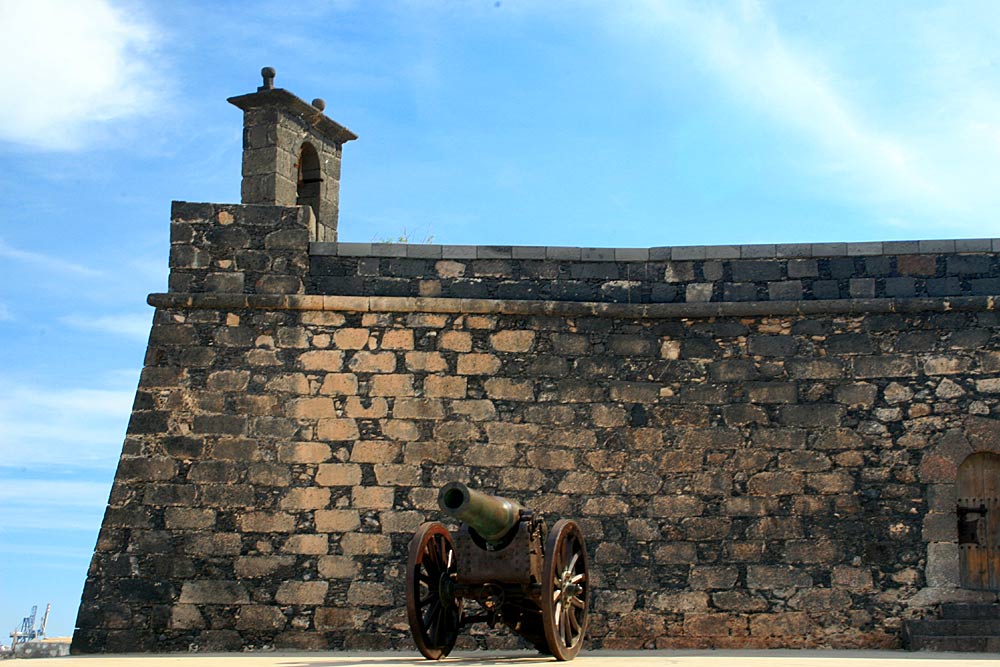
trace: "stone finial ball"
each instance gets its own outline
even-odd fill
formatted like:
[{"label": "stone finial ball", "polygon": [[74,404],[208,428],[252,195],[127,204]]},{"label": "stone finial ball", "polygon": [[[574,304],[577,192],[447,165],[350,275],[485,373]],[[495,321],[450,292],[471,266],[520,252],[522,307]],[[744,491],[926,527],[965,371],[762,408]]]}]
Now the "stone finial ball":
[{"label": "stone finial ball", "polygon": [[272,67],[264,67],[261,71],[261,76],[264,78],[271,78],[273,79],[276,75],[276,70]]},{"label": "stone finial ball", "polygon": [[325,110],[326,104],[324,100],[320,98],[317,98],[312,101],[311,105],[321,112]]}]

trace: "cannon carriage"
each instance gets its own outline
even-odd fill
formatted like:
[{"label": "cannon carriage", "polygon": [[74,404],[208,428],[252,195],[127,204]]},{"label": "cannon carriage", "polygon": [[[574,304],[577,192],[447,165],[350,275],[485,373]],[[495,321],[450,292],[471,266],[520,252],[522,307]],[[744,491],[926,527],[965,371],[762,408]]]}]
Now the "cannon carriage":
[{"label": "cannon carriage", "polygon": [[[412,538],[409,549],[406,583],[408,621],[415,643],[427,659],[442,659],[453,649],[462,627],[483,621],[493,627],[502,622],[544,654],[550,654],[558,660],[571,660],[579,653],[587,629],[590,585],[584,535],[575,521],[561,519],[549,530],[544,520],[534,512],[508,499],[485,494],[453,481],[439,490],[438,503],[443,512],[462,522],[454,537],[440,521],[423,523]],[[478,613],[467,613],[466,600],[479,603]]]}]

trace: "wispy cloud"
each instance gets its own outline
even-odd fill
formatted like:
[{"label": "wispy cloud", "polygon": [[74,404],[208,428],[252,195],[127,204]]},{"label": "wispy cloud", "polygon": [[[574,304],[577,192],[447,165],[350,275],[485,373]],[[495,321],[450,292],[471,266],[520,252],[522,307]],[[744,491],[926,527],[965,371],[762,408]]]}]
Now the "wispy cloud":
[{"label": "wispy cloud", "polygon": [[70,315],[59,318],[61,322],[75,328],[145,340],[149,333],[152,317],[151,312],[129,314],[92,316],[78,315]]},{"label": "wispy cloud", "polygon": [[169,267],[166,258],[162,256],[146,257],[132,259],[128,263],[144,281],[161,285],[166,286],[169,274]]},{"label": "wispy cloud", "polygon": [[15,319],[9,308],[5,303],[0,302],[0,322],[7,321],[11,321]]},{"label": "wispy cloud", "polygon": [[[694,62],[745,108],[776,124],[796,139],[810,168],[832,180],[824,186],[839,188],[843,197],[888,207],[897,222],[906,223],[907,210],[935,218],[938,225],[984,225],[983,209],[995,211],[1000,203],[1000,173],[994,167],[1000,159],[1000,126],[997,100],[988,81],[968,75],[973,70],[957,60],[965,50],[945,37],[932,16],[904,28],[926,31],[922,53],[912,54],[913,61],[936,63],[935,80],[924,81],[923,98],[892,114],[894,99],[859,94],[857,82],[872,75],[852,68],[871,65],[870,61],[832,62],[823,58],[800,37],[793,41],[782,30],[766,4],[750,0],[713,4],[666,0],[648,0],[624,19],[632,31],[646,35],[647,55],[662,62],[670,59],[678,44],[694,58]],[[942,114],[942,105],[959,107]]]},{"label": "wispy cloud", "polygon": [[[0,485],[0,503],[5,509],[3,531],[31,530],[43,526],[49,530],[81,530],[92,531],[107,503],[112,479],[110,473],[106,482],[75,481],[54,479],[37,480],[2,479]],[[31,545],[0,545],[0,553],[33,554]],[[54,555],[46,548],[45,555],[50,557]],[[78,550],[65,555],[79,555]],[[19,546],[25,551],[18,551]]]},{"label": "wispy cloud", "polygon": [[64,389],[27,385],[10,380],[0,381],[0,467],[32,467],[57,466],[64,468],[92,469],[113,466],[120,453],[134,392],[122,390],[75,388]]},{"label": "wispy cloud", "polygon": [[[34,544],[6,544],[0,541],[0,553],[17,556],[28,556],[47,559],[57,558],[62,559],[73,559],[88,558],[93,550],[82,546],[78,548],[55,548],[48,546],[42,546]],[[80,525],[78,529],[96,533],[94,523],[92,523],[88,525]],[[59,530],[76,530],[65,526],[59,526]],[[39,522],[31,526],[37,528],[43,524]]]},{"label": "wispy cloud", "polygon": [[882,184],[889,180],[895,189],[912,192],[916,188],[925,192],[934,187],[915,171],[911,150],[890,133],[872,126],[850,100],[837,87],[834,76],[824,64],[790,45],[762,4],[747,1],[736,4],[707,5],[649,0],[642,15],[649,28],[665,28],[682,37],[686,46],[697,51],[703,65],[745,104],[806,136],[826,152],[831,168],[843,171],[862,171],[866,177],[875,175]]},{"label": "wispy cloud", "polygon": [[30,479],[26,480],[6,479],[0,487],[0,502],[6,506],[12,503],[25,503],[37,507],[55,507],[59,508],[79,506],[104,507],[106,498],[100,498],[107,495],[108,485],[95,482],[59,480]]},{"label": "wispy cloud", "polygon": [[0,258],[5,258],[31,265],[49,271],[88,277],[94,277],[102,275],[101,271],[79,264],[40,253],[19,249],[12,246],[0,239]]},{"label": "wispy cloud", "polygon": [[160,77],[153,65],[158,36],[156,28],[138,12],[139,6],[129,6],[128,11],[109,0],[34,0],[25,3],[13,0],[0,3],[0,61],[9,64],[4,73],[5,83],[0,89],[0,139],[27,147],[55,150],[81,149],[92,140],[94,131],[114,121],[149,113],[156,108]]}]

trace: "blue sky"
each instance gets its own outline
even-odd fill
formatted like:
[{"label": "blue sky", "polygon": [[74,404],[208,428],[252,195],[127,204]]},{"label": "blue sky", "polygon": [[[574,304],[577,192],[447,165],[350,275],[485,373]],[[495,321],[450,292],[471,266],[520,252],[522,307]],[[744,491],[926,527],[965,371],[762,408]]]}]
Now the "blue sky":
[{"label": "blue sky", "polygon": [[84,0],[0,0],[0,62],[5,63],[0,99],[0,573],[0,640],[36,604],[54,603],[49,635],[69,634],[121,446],[152,315],[145,295],[165,290],[170,200],[236,202],[239,197],[241,113],[224,98],[255,90],[264,64],[277,68],[277,84],[307,100],[324,97],[329,115],[361,136],[344,151],[340,235],[343,241],[385,240],[405,234],[416,241],[463,244],[634,246],[1000,237],[1000,5],[991,1],[775,2],[648,0],[614,2],[501,0],[232,2]]}]

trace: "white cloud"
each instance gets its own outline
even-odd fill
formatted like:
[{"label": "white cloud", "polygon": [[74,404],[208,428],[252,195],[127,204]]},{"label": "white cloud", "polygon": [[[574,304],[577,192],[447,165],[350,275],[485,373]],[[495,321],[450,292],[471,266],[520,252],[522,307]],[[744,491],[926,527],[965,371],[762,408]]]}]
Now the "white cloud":
[{"label": "white cloud", "polygon": [[90,469],[112,467],[119,456],[134,397],[133,391],[80,388],[55,388],[39,387],[6,380],[0,383],[0,467],[21,467],[32,468],[50,466]]},{"label": "white cloud", "polygon": [[[112,479],[109,473],[107,482],[93,482],[64,480],[10,479],[0,480],[0,503],[5,509],[4,531],[39,529],[42,525],[48,530],[79,530],[92,531],[100,521],[100,516],[107,504]],[[38,546],[20,545],[0,545],[0,553],[32,554]],[[78,551],[68,551],[63,555],[80,555]],[[46,553],[50,558],[56,553]]]},{"label": "white cloud", "polygon": [[165,286],[167,285],[169,274],[169,269],[168,262],[161,256],[136,258],[129,261],[128,265],[136,271],[136,275],[140,277],[145,282]]},{"label": "white cloud", "polygon": [[141,369],[137,368],[120,368],[104,371],[100,376],[101,384],[106,387],[119,387],[125,389],[131,389],[137,386],[141,373]]},{"label": "white cloud", "polygon": [[61,317],[61,322],[75,328],[94,331],[144,340],[148,337],[152,319],[151,311],[131,314],[94,316],[72,315]]},{"label": "white cloud", "polygon": [[[842,198],[871,205],[897,219],[933,219],[936,226],[951,227],[975,233],[1000,232],[1000,224],[987,213],[1000,207],[1000,174],[994,166],[1000,161],[1000,126],[997,122],[998,100],[993,79],[970,65],[968,49],[962,49],[954,26],[934,16],[908,15],[892,29],[923,34],[916,52],[906,54],[908,66],[931,62],[936,69],[921,80],[922,88],[903,105],[891,93],[859,84],[873,77],[871,59],[829,61],[800,36],[794,40],[782,31],[766,4],[747,0],[717,4],[664,0],[648,0],[624,19],[631,37],[645,34],[646,56],[664,66],[677,66],[674,56],[678,45],[741,106],[787,131],[802,154],[802,164],[829,178],[816,189],[836,189]],[[950,23],[959,22],[967,34],[974,31],[974,20],[957,9]],[[981,63],[985,54],[980,48],[974,55]],[[877,49],[868,58],[879,58]]]},{"label": "white cloud", "polygon": [[[93,550],[83,546],[76,548],[54,548],[48,545],[20,544],[7,544],[0,542],[0,553],[15,556],[28,556],[47,559],[85,559],[92,555]],[[94,521],[88,524],[74,524],[70,526],[61,525],[57,528],[62,531],[69,530],[81,530],[94,533],[95,527]],[[40,522],[36,522],[28,527],[38,529]]]},{"label": "white cloud", "polygon": [[890,133],[872,126],[838,87],[834,75],[821,63],[789,45],[772,19],[758,3],[746,2],[725,6],[649,1],[643,17],[649,28],[665,28],[681,36],[687,46],[697,51],[704,66],[747,105],[806,136],[825,151],[833,169],[876,178],[882,183],[891,182],[895,190],[912,192],[915,188],[928,193],[935,187],[914,169],[911,150]]},{"label": "white cloud", "polygon": [[155,28],[138,14],[137,7],[131,5],[127,11],[107,0],[0,0],[0,62],[5,63],[4,84],[0,89],[0,139],[28,147],[52,150],[69,150],[83,148],[105,124],[137,115],[150,113],[156,108],[160,78],[151,61],[159,38]]},{"label": "white cloud", "polygon": [[0,239],[0,257],[10,259],[41,268],[47,271],[72,274],[91,277],[103,275],[101,271],[85,266],[40,253],[18,249]]}]

